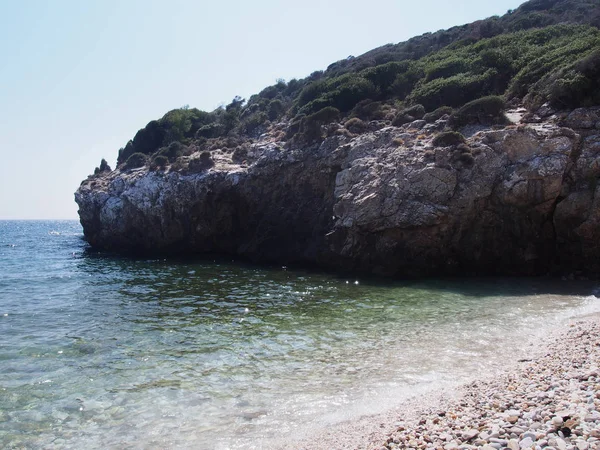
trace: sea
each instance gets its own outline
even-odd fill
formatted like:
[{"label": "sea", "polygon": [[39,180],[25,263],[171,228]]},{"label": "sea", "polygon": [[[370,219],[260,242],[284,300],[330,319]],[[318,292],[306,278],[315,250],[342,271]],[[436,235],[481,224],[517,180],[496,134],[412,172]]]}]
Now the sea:
[{"label": "sea", "polygon": [[292,449],[297,440],[341,423],[393,408],[407,399],[505,370],[532,352],[549,333],[573,319],[600,311],[595,282],[540,278],[482,278],[406,280],[381,280],[292,267],[251,265],[228,258],[133,258],[93,251],[85,241],[78,221],[0,221],[0,449],[267,449],[284,439]]}]

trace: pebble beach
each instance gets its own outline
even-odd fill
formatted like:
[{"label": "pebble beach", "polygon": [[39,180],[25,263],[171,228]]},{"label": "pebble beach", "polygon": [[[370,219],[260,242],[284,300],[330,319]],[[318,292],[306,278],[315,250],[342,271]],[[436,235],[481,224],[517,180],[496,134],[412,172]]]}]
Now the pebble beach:
[{"label": "pebble beach", "polygon": [[403,449],[431,449],[442,450],[473,449],[496,450],[505,449],[518,450],[522,449],[577,450],[600,449],[600,316],[595,315],[569,322],[562,330],[553,332],[539,347],[531,350],[531,358],[507,362],[507,370],[499,375],[488,377],[477,374],[476,380],[451,391],[433,393],[423,398],[413,398],[397,409],[377,416],[365,417],[351,424],[345,424],[300,442],[296,448],[309,449],[370,449],[380,450]]}]

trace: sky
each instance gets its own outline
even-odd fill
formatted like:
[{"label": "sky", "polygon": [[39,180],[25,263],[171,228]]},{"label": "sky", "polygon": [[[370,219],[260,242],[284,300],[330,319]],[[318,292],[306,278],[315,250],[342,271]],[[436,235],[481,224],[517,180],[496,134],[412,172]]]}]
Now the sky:
[{"label": "sky", "polygon": [[522,0],[423,0],[419,2],[399,0],[344,1],[308,0],[285,2],[270,0],[239,1],[157,0],[0,0],[0,206],[0,219],[77,219],[77,209],[73,193],[104,157],[113,168],[120,148],[151,120],[162,117],[167,111],[186,105],[209,111],[229,102],[237,95],[246,98],[281,79],[302,78],[350,55],[356,56],[381,45],[404,41],[413,36],[505,13],[519,5]]}]

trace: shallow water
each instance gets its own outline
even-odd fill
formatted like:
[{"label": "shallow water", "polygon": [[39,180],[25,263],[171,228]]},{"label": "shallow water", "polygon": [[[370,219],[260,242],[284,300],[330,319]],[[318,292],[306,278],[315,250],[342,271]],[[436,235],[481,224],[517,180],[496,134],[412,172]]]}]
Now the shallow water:
[{"label": "shallow water", "polygon": [[0,221],[0,448],[266,448],[280,435],[291,440],[332,423],[392,407],[409,395],[460,382],[483,373],[493,373],[526,352],[535,338],[568,318],[600,310],[592,284],[542,280],[491,279],[437,280],[387,283],[281,268],[255,267],[223,261],[138,260],[92,253],[84,242],[78,222],[28,222]]}]

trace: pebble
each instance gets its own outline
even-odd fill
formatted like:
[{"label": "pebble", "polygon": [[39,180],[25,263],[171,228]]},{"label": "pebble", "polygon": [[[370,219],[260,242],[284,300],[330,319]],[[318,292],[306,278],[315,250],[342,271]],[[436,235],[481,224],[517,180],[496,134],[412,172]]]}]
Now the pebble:
[{"label": "pebble", "polygon": [[444,406],[442,415],[440,406],[419,411],[419,416],[415,423],[403,422],[382,448],[388,450],[392,448],[415,448],[443,450],[466,450],[478,448],[485,450],[505,449],[514,450],[528,449],[553,450],[600,450],[600,376],[596,362],[600,361],[600,325],[597,318],[576,322],[546,348],[544,353],[538,358],[515,366],[504,374],[490,379],[480,380],[465,386],[460,397]]}]

